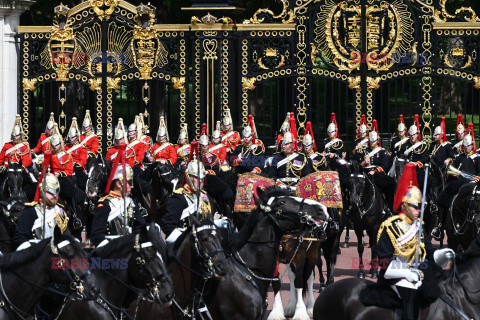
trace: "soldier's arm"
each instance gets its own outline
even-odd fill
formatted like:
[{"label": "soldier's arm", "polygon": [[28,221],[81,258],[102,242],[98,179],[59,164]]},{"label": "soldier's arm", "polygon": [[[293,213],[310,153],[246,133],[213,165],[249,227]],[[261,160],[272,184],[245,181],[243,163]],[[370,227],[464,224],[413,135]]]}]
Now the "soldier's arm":
[{"label": "soldier's arm", "polygon": [[42,151],[42,139],[39,139],[39,140],[36,147],[34,148],[34,152],[38,154],[39,153]]},{"label": "soldier's arm", "polygon": [[385,229],[384,229],[379,237],[377,247],[378,261],[380,268],[380,276],[383,282],[389,285],[392,285],[399,281],[397,279],[385,279],[384,276],[385,272],[389,265],[392,260],[393,260],[394,248],[391,242]]},{"label": "soldier's arm", "polygon": [[100,201],[93,213],[91,236],[92,243],[96,246],[104,240],[107,233],[108,216],[110,211],[110,207],[107,200],[103,201]]},{"label": "soldier's arm", "polygon": [[[92,151],[95,155],[96,154],[98,153],[99,145],[99,139],[96,135],[96,137],[91,138],[91,153]],[[93,134],[95,134],[94,132]]]},{"label": "soldier's arm", "polygon": [[174,146],[173,145],[169,145],[171,146],[167,147],[168,157],[168,161],[169,161],[171,165],[175,164],[177,160],[177,154]]},{"label": "soldier's arm", "polygon": [[180,220],[183,210],[183,209],[187,207],[185,198],[182,202],[182,200],[183,196],[174,194],[173,196],[168,199],[166,206],[166,212],[161,222],[161,228],[167,237],[169,236],[172,231],[176,228]]},{"label": "soldier's arm", "polygon": [[26,207],[21,214],[16,225],[15,234],[13,238],[13,242],[17,247],[23,243],[33,238],[32,233],[32,228],[35,221],[37,217],[34,207]]},{"label": "soldier's arm", "polygon": [[4,145],[0,153],[0,165],[4,165],[5,159],[6,145]]},{"label": "soldier's arm", "polygon": [[134,215],[135,213],[135,219],[133,222],[133,227],[132,229],[134,233],[139,231],[140,230],[142,226],[147,225],[146,221],[145,220],[140,211],[138,206],[135,206]]},{"label": "soldier's arm", "polygon": [[377,166],[377,170],[382,172],[387,170],[388,164],[388,158],[385,150],[381,150],[383,151],[380,151],[380,156],[379,154],[378,160],[375,161]]}]

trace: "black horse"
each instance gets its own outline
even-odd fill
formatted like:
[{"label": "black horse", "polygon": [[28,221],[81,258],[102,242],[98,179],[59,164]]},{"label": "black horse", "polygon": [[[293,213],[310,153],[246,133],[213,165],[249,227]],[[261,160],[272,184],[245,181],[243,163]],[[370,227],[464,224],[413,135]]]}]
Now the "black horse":
[{"label": "black horse", "polygon": [[[171,276],[175,290],[175,298],[171,306],[163,307],[157,303],[133,301],[132,306],[138,306],[138,313],[136,314],[139,319],[172,319],[181,318],[185,316],[198,318],[202,308],[208,303],[212,278],[222,278],[228,271],[228,264],[221,245],[222,237],[219,230],[209,218],[199,221],[191,216],[191,227],[187,228],[168,250],[167,268]],[[134,316],[132,310],[129,315]]]},{"label": "black horse", "polygon": [[15,251],[17,246],[12,240],[15,233],[16,224],[21,213],[25,206],[24,202],[16,202],[8,203],[0,200],[0,252],[7,253]]},{"label": "black horse", "polygon": [[[355,233],[357,237],[357,249],[359,256],[359,271],[358,275],[361,279],[365,277],[364,271],[363,256],[364,249],[363,240],[363,233],[365,230],[369,238],[369,242],[371,250],[371,261],[374,262],[377,257],[377,236],[379,228],[384,218],[387,207],[384,197],[368,176],[367,176],[356,162],[352,162],[353,169],[350,178],[350,192],[351,202],[350,217],[353,222]],[[373,279],[377,279],[378,271],[372,262],[370,271]]]},{"label": "black horse", "polygon": [[[422,308],[420,314],[420,319],[443,319],[447,320],[462,319],[459,313],[445,303],[443,299],[450,299],[467,315],[468,319],[480,319],[480,292],[477,287],[480,280],[480,238],[477,237],[474,242],[465,253],[457,255],[455,267],[442,273],[438,279],[439,293],[440,298],[431,304]],[[374,283],[364,279],[350,278],[339,281],[325,289],[317,299],[314,308],[314,320],[356,320],[397,319],[395,310],[371,306],[366,306],[361,302],[360,292],[369,284]]]},{"label": "black horse", "polygon": [[[218,319],[262,319],[265,311],[265,298],[271,281],[278,282],[279,278],[273,278],[279,256],[279,245],[284,234],[296,230],[309,230],[319,228],[328,220],[328,215],[319,203],[291,196],[288,190],[271,187],[263,191],[259,188],[257,189],[259,209],[251,213],[241,231],[230,238],[227,246],[232,256],[230,260],[232,266],[229,273],[219,281],[214,301],[210,309]],[[300,296],[299,303],[299,309],[306,315],[307,311],[302,298],[303,289],[312,270],[305,272],[306,278],[300,276],[295,278],[296,294]],[[312,264],[309,269],[314,269]]]},{"label": "black horse", "polygon": [[[164,262],[166,258],[166,245],[159,231],[154,224],[150,224],[148,232],[145,226],[139,233],[125,236],[112,240],[108,244],[93,251],[90,256],[91,265],[101,267],[93,270],[100,292],[99,300],[91,301],[72,302],[66,306],[57,319],[82,320],[86,317],[90,319],[116,319],[127,314],[129,306],[135,298],[139,297],[163,305],[171,303],[174,293],[172,280],[169,275]],[[100,266],[103,261],[112,261],[111,268],[107,269]]]},{"label": "black horse", "polygon": [[12,163],[9,160],[5,175],[4,185],[3,183],[2,190],[1,199],[9,202],[13,200],[26,202],[27,200],[25,192],[22,189],[23,185],[23,181],[24,169],[22,165],[21,161],[17,163],[16,162]]},{"label": "black horse", "polygon": [[86,257],[79,242],[70,235],[62,234],[59,228],[55,226],[54,237],[43,240],[36,244],[32,244],[31,247],[15,252],[4,255],[0,261],[0,273],[1,299],[4,305],[0,310],[0,319],[23,319],[34,315],[34,307],[44,293],[53,291],[48,287],[52,281],[69,288],[68,292],[61,293],[65,303],[71,299],[95,299],[98,292],[93,276],[88,267],[74,262],[85,261]]}]

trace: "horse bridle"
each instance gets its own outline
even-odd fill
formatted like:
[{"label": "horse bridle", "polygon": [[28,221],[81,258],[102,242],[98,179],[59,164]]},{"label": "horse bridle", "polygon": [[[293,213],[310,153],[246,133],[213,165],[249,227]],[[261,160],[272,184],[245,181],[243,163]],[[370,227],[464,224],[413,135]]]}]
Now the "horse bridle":
[{"label": "horse bridle", "polygon": [[[453,223],[452,224],[455,235],[462,235],[466,232],[467,228],[463,228],[469,224],[467,223],[474,223],[476,215],[480,213],[480,211],[475,209],[471,210],[472,206],[475,208],[475,204],[478,199],[478,194],[480,194],[480,191],[477,191],[478,185],[476,185],[473,190],[473,194],[469,197],[468,202],[466,215],[464,220],[461,226],[457,227],[457,224],[453,216],[453,209],[455,206],[458,210],[458,206],[455,203],[455,201],[458,196],[458,193],[452,201],[449,211],[450,217]],[[480,226],[475,224],[478,234],[480,231]],[[473,210],[473,214],[471,214],[472,212]]]},{"label": "horse bridle", "polygon": [[[363,218],[367,212],[369,212],[373,207],[376,201],[376,191],[374,185],[373,187],[374,191],[373,193],[373,197],[368,208],[363,210],[360,209],[360,205],[357,203],[356,202],[356,206],[358,209],[360,214],[360,218]],[[361,174],[354,175],[356,174],[351,174],[352,177],[356,176],[359,178],[364,179],[364,181],[368,180],[370,184],[371,183],[373,186],[373,182],[370,181],[365,175],[365,173],[361,173]]]},{"label": "horse bridle", "polygon": [[205,230],[216,230],[216,226],[212,224],[213,225],[204,225],[197,228],[195,225],[192,225],[192,235],[194,239],[194,247],[197,255],[201,260],[203,265],[206,270],[205,278],[210,278],[214,277],[215,273],[212,259],[218,254],[225,251],[221,247],[210,253],[205,250],[198,239],[198,233]]}]

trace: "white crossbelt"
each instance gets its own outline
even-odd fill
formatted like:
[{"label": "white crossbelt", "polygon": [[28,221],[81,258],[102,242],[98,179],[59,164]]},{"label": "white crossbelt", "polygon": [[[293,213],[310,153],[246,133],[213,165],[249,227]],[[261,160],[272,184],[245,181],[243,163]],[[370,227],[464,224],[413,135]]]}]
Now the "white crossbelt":
[{"label": "white crossbelt", "polygon": [[294,152],[295,153],[293,153],[289,156],[286,158],[282,160],[277,163],[277,168],[281,167],[283,165],[289,161],[290,161],[298,155],[298,154]]},{"label": "white crossbelt", "polygon": [[338,138],[336,138],[332,140],[326,144],[325,145],[325,149],[326,149],[332,145],[339,141],[342,141]]},{"label": "white crossbelt", "polygon": [[409,153],[410,153],[423,143],[424,142],[420,141],[416,143],[405,151],[404,153],[405,155],[409,155]]},{"label": "white crossbelt", "polygon": [[222,142],[227,139],[232,135],[234,134],[234,131],[232,131],[228,133],[223,136],[221,140],[222,140]]}]

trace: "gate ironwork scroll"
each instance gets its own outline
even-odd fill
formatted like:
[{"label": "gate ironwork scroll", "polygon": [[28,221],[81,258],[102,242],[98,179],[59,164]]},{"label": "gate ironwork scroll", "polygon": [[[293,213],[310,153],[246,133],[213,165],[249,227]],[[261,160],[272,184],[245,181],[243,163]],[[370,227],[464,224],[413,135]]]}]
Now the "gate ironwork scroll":
[{"label": "gate ironwork scroll", "polygon": [[325,126],[331,112],[337,112],[342,138],[352,141],[362,113],[366,115],[369,123],[375,118],[379,120],[381,133],[393,132],[397,115],[403,112],[407,119],[415,113],[421,114],[423,135],[430,135],[440,116],[454,118],[458,112],[466,114],[467,121],[479,124],[480,104],[479,40],[480,19],[470,7],[448,12],[445,0],[396,0],[390,1],[368,0],[279,0],[282,9],[259,8],[252,17],[235,23],[230,17],[217,17],[209,13],[199,17],[193,15],[189,24],[155,24],[155,8],[149,5],[134,6],[124,1],[89,0],[71,9],[61,5],[56,7],[53,27],[19,27],[21,41],[22,89],[21,107],[24,129],[32,141],[38,137],[49,112],[54,111],[64,125],[72,115],[90,108],[104,151],[111,144],[116,118],[121,117],[132,123],[135,113],[144,112],[152,129],[157,129],[159,115],[166,116],[172,136],[176,137],[182,123],[189,124],[190,136],[198,138],[202,122],[207,123],[210,133],[229,107],[236,125],[246,125],[248,113],[255,116],[260,137],[270,145],[288,110],[295,112],[301,133],[307,121],[313,121],[316,137],[323,137]]}]

